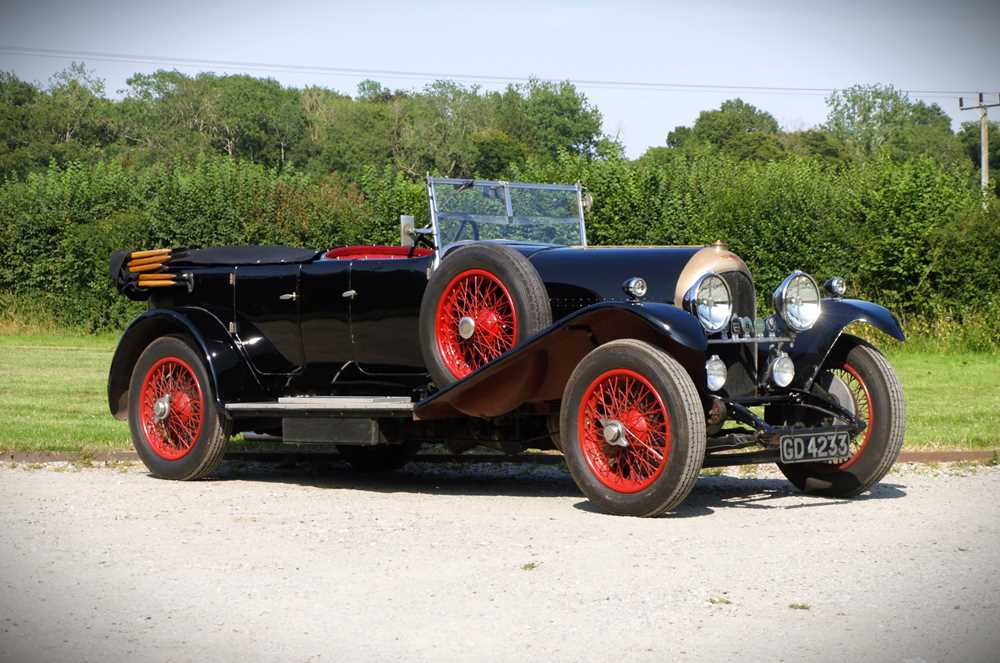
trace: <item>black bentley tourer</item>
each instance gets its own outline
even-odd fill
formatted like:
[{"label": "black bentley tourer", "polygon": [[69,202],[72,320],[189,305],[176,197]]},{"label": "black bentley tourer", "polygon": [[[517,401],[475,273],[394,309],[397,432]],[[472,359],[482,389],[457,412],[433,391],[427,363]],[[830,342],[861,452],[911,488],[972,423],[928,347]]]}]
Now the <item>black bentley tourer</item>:
[{"label": "black bentley tourer", "polygon": [[832,276],[821,290],[812,276],[796,270],[776,286],[771,313],[759,315],[755,285],[744,262],[721,242],[708,246],[597,247],[588,245],[583,213],[588,204],[580,186],[429,178],[430,226],[418,229],[403,216],[400,246],[342,246],[323,251],[270,246],[122,251],[111,256],[110,274],[126,297],[148,301],[148,309],[125,330],[112,363],[107,396],[114,416],[129,420],[135,449],[154,476],[182,480],[200,478],[218,465],[230,435],[248,431],[271,433],[289,444],[333,444],[357,470],[387,470],[403,465],[423,442],[445,443],[455,453],[483,444],[511,453],[531,448],[560,450],[577,485],[596,506],[611,513],[651,517],[681,504],[703,467],[772,462],[803,491],[839,497],[855,496],[879,482],[896,459],[904,437],[904,400],[900,383],[886,358],[871,344],[843,332],[847,325],[861,321],[903,341],[901,326],[886,308],[844,297],[844,280]]}]

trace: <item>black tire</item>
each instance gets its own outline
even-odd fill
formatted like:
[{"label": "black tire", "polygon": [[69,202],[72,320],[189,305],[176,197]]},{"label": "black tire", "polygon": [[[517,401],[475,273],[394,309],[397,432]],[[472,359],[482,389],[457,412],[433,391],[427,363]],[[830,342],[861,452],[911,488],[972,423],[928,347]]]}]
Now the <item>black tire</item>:
[{"label": "black tire", "polygon": [[[164,336],[153,341],[142,353],[134,366],[130,382],[129,423],[133,444],[140,458],[154,477],[175,480],[195,480],[212,472],[222,460],[230,430],[229,420],[218,408],[210,377],[199,353],[182,336]],[[146,395],[155,403],[154,396],[161,393],[171,395],[162,420],[149,416],[150,408],[142,406]],[[164,372],[171,373],[176,388],[158,388],[155,383]]]},{"label": "black tire", "polygon": [[[422,300],[420,314],[420,342],[425,365],[437,388],[443,388],[499,356],[502,352],[518,345],[551,324],[551,310],[547,293],[541,278],[525,256],[505,245],[484,243],[462,247],[449,253],[432,275]],[[465,348],[475,342],[484,331],[477,326],[471,338],[459,340],[457,336],[449,340],[446,334],[458,334],[458,330],[442,323],[439,338],[438,309],[445,305],[441,299],[466,275],[476,271],[485,272],[501,284],[510,298],[512,306],[513,330],[510,324],[502,325],[505,338],[496,344],[500,351],[491,350],[485,361],[476,361],[482,356],[469,354],[471,350],[448,353],[459,359],[446,360],[441,348],[453,341],[453,347]]]},{"label": "black tire", "polygon": [[[802,492],[831,497],[849,498],[867,491],[884,477],[898,457],[904,440],[905,424],[905,402],[902,387],[894,370],[882,353],[859,338],[845,335],[826,361],[817,380],[819,386],[829,388],[835,374],[845,375],[850,386],[842,382],[855,401],[856,416],[868,420],[870,430],[859,434],[852,442],[852,457],[840,463],[825,463],[777,464],[783,474]],[[825,421],[801,409],[789,408],[782,411],[766,413],[769,421],[789,425],[800,421],[811,426],[822,425]],[[855,391],[851,391],[855,384],[861,385]],[[863,416],[866,408],[871,417]]]},{"label": "black tire", "polygon": [[[607,513],[632,516],[655,516],[676,508],[692,490],[704,461],[706,445],[706,425],[702,402],[691,378],[678,362],[660,349],[641,341],[627,339],[607,343],[590,352],[577,366],[565,387],[560,416],[561,447],[571,474],[579,488],[596,507]],[[596,410],[588,409],[589,397],[604,384],[617,384],[606,380],[633,380],[647,400],[637,401],[622,413],[614,413],[614,405]],[[625,439],[634,438],[633,447],[613,447],[604,441],[605,420],[601,419],[601,438],[596,437],[595,411],[623,420]],[[640,405],[647,404],[659,398],[657,406],[644,412],[656,410],[661,414],[634,415]],[[638,471],[629,470],[631,461],[623,456],[626,452],[643,456],[645,460],[634,459]],[[651,466],[649,458],[657,463],[655,470],[642,474],[641,461]],[[634,430],[655,443],[643,449]],[[652,434],[662,429],[663,446],[656,445]],[[657,449],[665,449],[670,445],[660,461],[654,454]],[[630,387],[624,387],[624,393],[637,393]]]},{"label": "black tire", "polygon": [[408,442],[400,444],[385,444],[373,446],[341,445],[337,446],[338,453],[350,464],[353,470],[364,473],[393,471],[402,468],[419,452],[420,443]]}]

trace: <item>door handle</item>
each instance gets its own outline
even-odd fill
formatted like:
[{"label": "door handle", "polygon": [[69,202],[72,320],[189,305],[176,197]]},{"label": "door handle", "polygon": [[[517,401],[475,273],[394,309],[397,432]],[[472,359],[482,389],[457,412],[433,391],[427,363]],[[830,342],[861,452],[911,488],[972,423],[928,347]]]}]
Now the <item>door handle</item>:
[{"label": "door handle", "polygon": [[342,297],[346,299],[353,299],[357,296],[357,292],[355,290],[351,289],[346,291],[342,293]]},{"label": "door handle", "polygon": [[297,293],[293,292],[294,293],[289,293],[283,294],[279,296],[279,300],[284,301],[297,301]]}]

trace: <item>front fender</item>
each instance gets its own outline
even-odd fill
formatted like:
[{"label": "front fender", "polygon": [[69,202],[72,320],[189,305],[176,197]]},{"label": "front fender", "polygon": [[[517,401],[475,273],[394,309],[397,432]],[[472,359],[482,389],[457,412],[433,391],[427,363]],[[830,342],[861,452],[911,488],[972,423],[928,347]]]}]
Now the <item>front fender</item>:
[{"label": "front fender", "polygon": [[125,419],[128,413],[129,384],[134,366],[140,355],[153,340],[164,335],[184,334],[193,340],[204,361],[211,380],[216,402],[221,409],[231,400],[263,400],[266,396],[264,388],[250,367],[239,347],[234,343],[222,321],[207,310],[195,307],[149,309],[139,316],[126,328],[119,342],[110,367],[108,385],[108,398],[110,410],[116,418]]},{"label": "front fender", "polygon": [[855,322],[861,322],[872,326],[901,341],[905,341],[905,335],[896,317],[886,308],[868,301],[849,299],[824,299],[822,303],[822,314],[820,319],[812,329],[798,334],[788,352],[796,367],[796,377],[793,385],[809,390],[818,372],[846,327]]},{"label": "front fender", "polygon": [[701,323],[685,311],[669,304],[653,303],[605,302],[587,307],[563,318],[498,359],[417,404],[414,415],[422,420],[458,416],[494,417],[508,413],[524,404],[559,400],[570,375],[582,358],[597,346],[617,339],[630,338],[646,341],[669,353],[683,365],[700,390],[705,383],[704,365],[707,342]]}]

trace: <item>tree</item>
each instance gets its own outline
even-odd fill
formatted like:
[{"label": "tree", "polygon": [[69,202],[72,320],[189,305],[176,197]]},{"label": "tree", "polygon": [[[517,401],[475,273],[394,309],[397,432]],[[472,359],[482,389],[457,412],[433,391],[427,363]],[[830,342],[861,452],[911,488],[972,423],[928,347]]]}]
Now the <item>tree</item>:
[{"label": "tree", "polygon": [[829,131],[821,128],[814,128],[803,131],[785,134],[783,138],[788,151],[810,157],[816,158],[831,166],[840,166],[848,161],[849,156],[842,142]]},{"label": "tree", "polygon": [[277,94],[276,104],[272,114],[269,130],[272,134],[279,147],[280,165],[285,167],[288,155],[292,148],[301,143],[305,133],[306,120],[300,99],[300,94],[298,90],[289,88],[283,89]]},{"label": "tree", "polygon": [[56,132],[56,138],[59,142],[68,143],[74,139],[85,124],[95,124],[97,108],[102,100],[104,91],[104,81],[100,79],[82,63],[73,62],[68,68],[52,76],[47,90],[49,102],[46,106],[51,127]]},{"label": "tree", "polygon": [[596,148],[603,137],[601,113],[569,82],[557,83],[533,80],[525,84],[509,87],[502,93],[495,93],[489,96],[496,113],[497,127],[515,140],[526,145],[531,153],[543,155],[555,159],[561,151],[596,157]]},{"label": "tree", "polygon": [[722,150],[742,160],[774,161],[784,156],[785,150],[776,133],[766,133],[758,131],[734,135],[722,144]]},{"label": "tree", "polygon": [[676,126],[674,130],[669,132],[666,141],[668,147],[675,148],[682,148],[689,144],[692,139],[692,128],[685,126]]},{"label": "tree", "polygon": [[447,176],[456,176],[473,173],[476,148],[472,137],[477,131],[486,127],[490,118],[486,103],[476,87],[468,88],[460,84],[448,81],[438,81],[425,87],[423,93],[412,98],[408,104],[409,116],[401,138],[401,149],[397,163],[412,174],[421,175],[428,171],[440,173]]},{"label": "tree", "polygon": [[779,139],[779,125],[773,115],[737,98],[724,101],[718,109],[702,111],[692,127],[678,126],[667,135],[667,146],[691,153],[710,148],[731,154],[739,158],[765,161],[777,159],[784,155],[784,147]]},{"label": "tree", "polygon": [[901,160],[918,156],[929,156],[944,164],[956,165],[965,161],[965,155],[961,142],[951,130],[951,118],[935,103],[927,104],[921,100],[910,104],[905,118],[902,124],[894,129],[889,138],[888,143],[890,154],[894,159]]},{"label": "tree", "polygon": [[718,147],[723,147],[729,142],[751,133],[776,134],[780,128],[776,120],[770,113],[758,109],[754,106],[738,98],[724,101],[718,110],[702,111],[692,127],[692,138],[712,144]]},{"label": "tree", "polygon": [[[311,161],[310,168],[313,172],[326,173],[333,171],[357,173],[367,166],[381,166],[393,163],[394,147],[398,138],[398,102],[357,101],[345,96],[330,94],[324,96],[317,106],[306,113],[311,133],[315,134],[317,154]],[[315,93],[309,103],[314,103]]]},{"label": "tree", "polygon": [[213,150],[220,113],[218,90],[213,87],[214,75],[192,77],[177,71],[159,70],[151,74],[135,74],[127,80],[129,94],[117,105],[116,124],[117,136],[126,146],[126,150],[149,162],[179,159],[191,159],[199,153]]},{"label": "tree", "polygon": [[488,179],[495,179],[507,176],[510,165],[523,160],[526,155],[526,148],[523,144],[516,141],[504,132],[494,128],[484,128],[475,131],[471,137],[475,152],[472,174]]},{"label": "tree", "polygon": [[950,132],[951,130],[951,119],[937,103],[926,104],[924,101],[918,101],[911,104],[909,108],[909,118],[910,123],[920,126],[926,126]]},{"label": "tree", "polygon": [[70,67],[54,75],[43,90],[19,80],[12,74],[0,73],[0,173],[24,173],[47,164],[51,159],[63,164],[73,160],[86,161],[100,158],[104,147],[112,140],[108,119],[113,105],[103,97],[104,83],[82,64],[74,62]]},{"label": "tree", "polygon": [[829,109],[826,128],[851,151],[852,155],[863,158],[872,156],[888,141],[891,134],[906,123],[912,113],[912,105],[905,94],[890,85],[857,85],[835,92],[825,99]]},{"label": "tree", "polygon": [[9,173],[23,174],[36,160],[37,156],[32,154],[32,149],[41,138],[36,132],[33,120],[32,107],[39,92],[34,86],[19,79],[12,73],[0,71],[0,181]]},{"label": "tree", "polygon": [[907,94],[889,85],[858,85],[836,92],[827,99],[829,111],[826,127],[846,148],[854,158],[868,158],[882,151],[899,161],[927,155],[944,164],[959,164],[964,160],[961,143],[951,131],[951,118],[935,103],[928,104],[922,101],[911,101]]},{"label": "tree", "polygon": [[370,79],[367,79],[360,82],[357,87],[357,99],[360,101],[379,101],[384,102],[388,101],[392,98],[393,93],[378,82]]},{"label": "tree", "polygon": [[367,167],[393,167],[416,179],[427,172],[500,177],[509,172],[512,164],[532,157],[552,162],[563,152],[590,160],[622,158],[623,149],[619,139],[602,134],[600,113],[571,84],[534,81],[492,93],[442,80],[415,92],[392,90],[371,79],[360,82],[355,98],[321,87],[287,88],[272,80],[243,75],[191,74],[164,70],[130,76],[125,98],[113,101],[104,97],[104,84],[83,65],[78,63],[54,76],[47,87],[38,90],[8,74],[0,82],[0,173],[27,173],[54,158],[58,161],[112,159],[137,167],[194,160],[200,153],[213,152],[278,168],[293,163],[314,174],[345,173],[348,180],[360,178]]}]

